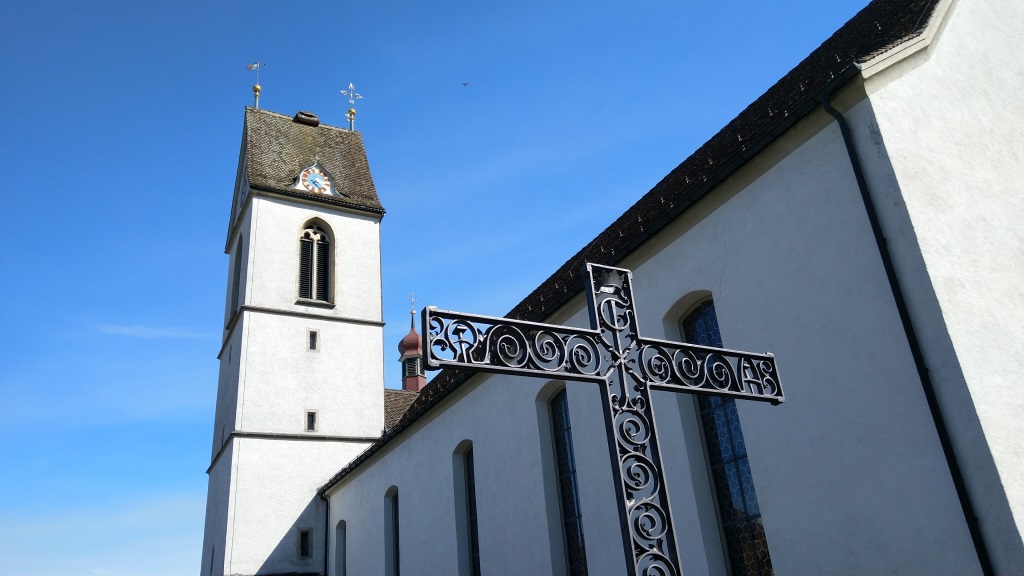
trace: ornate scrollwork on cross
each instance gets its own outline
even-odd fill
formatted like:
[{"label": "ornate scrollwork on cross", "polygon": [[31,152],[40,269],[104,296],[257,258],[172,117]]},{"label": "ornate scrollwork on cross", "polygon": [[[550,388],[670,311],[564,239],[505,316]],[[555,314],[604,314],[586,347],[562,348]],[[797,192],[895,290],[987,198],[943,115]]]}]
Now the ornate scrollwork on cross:
[{"label": "ornate scrollwork on cross", "polygon": [[773,356],[643,338],[639,334],[630,270],[587,264],[589,283],[586,289],[592,328],[586,329],[513,320],[426,308],[422,319],[427,369],[448,367],[509,374],[590,381],[602,383],[608,443],[614,466],[624,547],[630,576],[673,576],[680,575],[674,528],[667,498],[650,392],[656,389],[757,400],[778,404],[784,400]]}]

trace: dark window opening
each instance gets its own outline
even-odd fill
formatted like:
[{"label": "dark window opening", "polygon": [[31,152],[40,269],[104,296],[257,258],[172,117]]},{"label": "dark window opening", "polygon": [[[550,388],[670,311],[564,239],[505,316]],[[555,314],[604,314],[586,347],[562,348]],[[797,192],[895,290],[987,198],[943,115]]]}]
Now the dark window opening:
[{"label": "dark window opening", "polygon": [[471,563],[471,576],[480,576],[481,572],[480,563],[476,500],[475,495],[475,473],[472,446],[464,453],[465,482],[466,492],[466,510],[469,535],[469,548]]},{"label": "dark window opening", "polygon": [[242,289],[241,285],[242,253],[243,244],[241,238],[239,238],[234,255],[234,262],[232,276],[231,291],[231,298],[230,313],[233,314],[238,311],[239,305],[240,293]]},{"label": "dark window opening", "polygon": [[306,431],[315,431],[317,422],[317,413],[314,411],[310,411],[306,413]]},{"label": "dark window opening", "polygon": [[[728,558],[732,574],[747,576],[772,576],[773,570],[737,410],[734,399],[705,396],[697,398],[710,469],[716,495],[721,524],[725,537]],[[706,346],[723,347],[713,300],[708,300],[697,307],[683,322],[684,336],[687,342]]]},{"label": "dark window opening", "polygon": [[313,225],[305,229],[300,239],[299,288],[299,298],[329,302],[330,276],[330,245],[326,232],[318,226]]},{"label": "dark window opening", "polygon": [[552,433],[555,445],[558,479],[567,567],[568,576],[586,576],[588,572],[585,541],[583,532],[578,483],[576,471],[567,397],[564,388],[553,397],[550,403],[552,415]]},{"label": "dark window opening", "polygon": [[318,350],[318,332],[311,330],[308,333],[308,350]]},{"label": "dark window opening", "polygon": [[311,547],[310,530],[301,530],[299,533],[299,555],[303,558],[311,557]]},{"label": "dark window opening", "polygon": [[397,489],[392,488],[386,496],[386,500],[388,507],[387,514],[388,512],[385,537],[385,576],[400,576],[400,548],[399,543],[400,539],[399,528],[399,498]]}]

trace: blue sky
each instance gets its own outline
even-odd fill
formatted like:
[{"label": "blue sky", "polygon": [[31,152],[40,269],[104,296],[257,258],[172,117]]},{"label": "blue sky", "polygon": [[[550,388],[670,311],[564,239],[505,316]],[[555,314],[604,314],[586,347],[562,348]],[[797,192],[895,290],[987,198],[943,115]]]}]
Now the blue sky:
[{"label": "blue sky", "polygon": [[0,575],[127,575],[198,574],[227,266],[223,249],[245,105],[250,104],[254,75],[244,65],[263,60],[261,107],[286,114],[311,109],[327,124],[342,125],[348,104],[338,91],[353,81],[359,93],[357,127],[362,132],[379,196],[387,210],[382,226],[387,382],[400,386],[396,344],[408,329],[408,293],[413,290],[421,304],[501,316],[865,4],[866,0],[691,2],[287,2],[0,2],[0,201],[0,554]]}]

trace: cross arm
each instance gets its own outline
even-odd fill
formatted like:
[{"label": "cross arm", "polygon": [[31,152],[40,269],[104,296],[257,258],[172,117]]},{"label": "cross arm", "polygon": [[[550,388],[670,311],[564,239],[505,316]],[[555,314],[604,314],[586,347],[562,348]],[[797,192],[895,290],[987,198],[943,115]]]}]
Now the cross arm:
[{"label": "cross arm", "polygon": [[770,354],[761,354],[645,338],[639,341],[639,352],[636,357],[637,368],[642,374],[644,379],[651,388],[680,392],[686,392],[769,402],[776,405],[784,401],[784,394],[779,380],[774,356]]},{"label": "cross arm", "polygon": [[598,344],[598,331],[442,310],[427,306],[423,312],[424,357],[426,369],[431,370],[450,367],[524,376],[566,378],[599,382],[605,382],[603,366],[607,360]]}]

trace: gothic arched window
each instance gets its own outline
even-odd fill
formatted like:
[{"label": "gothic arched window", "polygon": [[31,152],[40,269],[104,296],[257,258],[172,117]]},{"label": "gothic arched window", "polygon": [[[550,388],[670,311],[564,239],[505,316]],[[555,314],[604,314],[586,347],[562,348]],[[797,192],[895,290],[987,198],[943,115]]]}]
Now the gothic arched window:
[{"label": "gothic arched window", "polygon": [[[719,514],[732,574],[747,576],[772,576],[773,570],[737,410],[733,399],[710,396],[697,396],[708,461],[716,494]],[[682,331],[687,342],[706,346],[723,347],[713,300],[707,299],[682,320]]]},{"label": "gothic arched window", "polygon": [[331,274],[330,239],[325,230],[318,225],[310,224],[304,229],[300,238],[299,269],[299,298],[326,302],[330,302],[330,280]]}]

